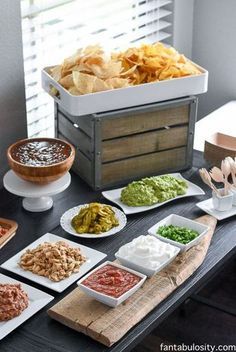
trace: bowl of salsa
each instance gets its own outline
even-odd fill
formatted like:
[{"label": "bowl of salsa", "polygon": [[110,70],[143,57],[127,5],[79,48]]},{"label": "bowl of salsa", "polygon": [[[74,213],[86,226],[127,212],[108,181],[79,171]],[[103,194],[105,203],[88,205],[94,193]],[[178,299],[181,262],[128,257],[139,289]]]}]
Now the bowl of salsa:
[{"label": "bowl of salsa", "polygon": [[80,280],[77,283],[81,290],[95,299],[111,307],[115,307],[122,303],[141,287],[146,279],[146,275],[144,275],[136,271],[127,268],[119,264],[107,261],[101,265],[97,268],[92,271]]}]

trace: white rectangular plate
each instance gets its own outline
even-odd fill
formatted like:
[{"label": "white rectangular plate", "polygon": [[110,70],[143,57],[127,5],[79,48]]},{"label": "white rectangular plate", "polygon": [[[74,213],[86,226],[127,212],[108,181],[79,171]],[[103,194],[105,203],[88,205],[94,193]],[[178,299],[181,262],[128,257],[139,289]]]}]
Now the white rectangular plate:
[{"label": "white rectangular plate", "polygon": [[230,217],[234,215],[236,215],[236,206],[233,206],[230,210],[226,211],[218,211],[213,208],[212,198],[205,200],[196,204],[196,206],[203,210],[205,212],[214,217],[218,220],[222,220]]},{"label": "white rectangular plate", "polygon": [[54,297],[46,293],[21,282],[13,279],[0,273],[0,284],[21,284],[22,289],[28,294],[29,300],[29,305],[19,316],[12,319],[8,321],[0,322],[0,340],[2,339],[11,332],[41,309],[54,299]]},{"label": "white rectangular plate", "polygon": [[[1,267],[7,270],[15,273],[30,280],[49,288],[55,291],[60,292],[64,291],[69,286],[76,281],[90,270],[103,259],[108,255],[88,247],[68,240],[50,233],[47,233],[41,237],[37,240],[32,243],[14,256],[1,265]],[[71,247],[80,248],[83,255],[86,256],[87,260],[81,267],[79,272],[73,274],[69,277],[61,281],[57,282],[52,281],[47,278],[22,269],[18,264],[20,260],[21,255],[28,249],[32,249],[36,247],[40,244],[44,242],[49,242],[54,243],[58,241],[63,241],[70,245]]]},{"label": "white rectangular plate", "polygon": [[178,196],[174,198],[168,200],[161,203],[157,203],[153,205],[149,206],[140,206],[134,207],[123,204],[120,199],[121,192],[123,188],[116,189],[102,192],[103,196],[107,199],[121,207],[125,214],[132,214],[146,211],[157,208],[173,200],[186,197],[200,195],[202,195],[206,193],[198,186],[185,179],[180,173],[171,173],[167,175],[170,175],[177,178],[185,180],[187,182],[188,186],[186,194]]}]

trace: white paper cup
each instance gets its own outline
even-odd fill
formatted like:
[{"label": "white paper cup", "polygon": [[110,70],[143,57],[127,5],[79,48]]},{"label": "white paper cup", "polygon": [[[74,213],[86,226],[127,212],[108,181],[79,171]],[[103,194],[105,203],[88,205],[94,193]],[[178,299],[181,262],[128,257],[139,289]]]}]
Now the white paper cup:
[{"label": "white paper cup", "polygon": [[234,187],[231,187],[230,192],[232,193],[233,197],[233,203],[232,203],[235,207],[236,205],[236,187],[232,186]]},{"label": "white paper cup", "polygon": [[[218,211],[227,211],[231,209],[233,204],[233,193],[230,192],[230,190],[228,195],[223,195],[224,189],[219,189],[220,195],[219,195],[213,191],[212,193],[212,197],[213,205],[214,209]],[[236,195],[235,196],[236,198]]]}]

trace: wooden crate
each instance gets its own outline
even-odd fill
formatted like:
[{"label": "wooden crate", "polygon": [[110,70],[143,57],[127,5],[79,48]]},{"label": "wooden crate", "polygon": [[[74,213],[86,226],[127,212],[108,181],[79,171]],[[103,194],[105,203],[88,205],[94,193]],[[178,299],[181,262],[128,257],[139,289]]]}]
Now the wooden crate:
[{"label": "wooden crate", "polygon": [[196,115],[197,97],[187,97],[179,99],[109,112],[76,117],[68,114],[57,103],[55,107],[56,129],[58,137],[69,141],[76,147],[76,156],[73,169],[79,175],[94,189],[102,189],[124,184],[132,180],[151,175],[182,170],[191,167],[192,161],[193,138]]}]

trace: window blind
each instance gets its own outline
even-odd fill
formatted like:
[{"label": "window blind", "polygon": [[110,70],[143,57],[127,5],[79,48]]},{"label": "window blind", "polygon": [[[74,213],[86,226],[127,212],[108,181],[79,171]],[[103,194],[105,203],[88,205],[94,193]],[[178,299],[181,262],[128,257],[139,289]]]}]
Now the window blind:
[{"label": "window blind", "polygon": [[79,48],[91,44],[100,44],[104,47],[110,49],[126,48],[130,45],[137,45],[141,42],[150,43],[161,41],[172,45],[173,0],[99,0],[21,0],[23,46],[26,96],[28,131],[28,137],[41,136],[54,136],[53,100],[41,89],[41,69],[45,67],[60,63],[64,58],[69,56]]}]

